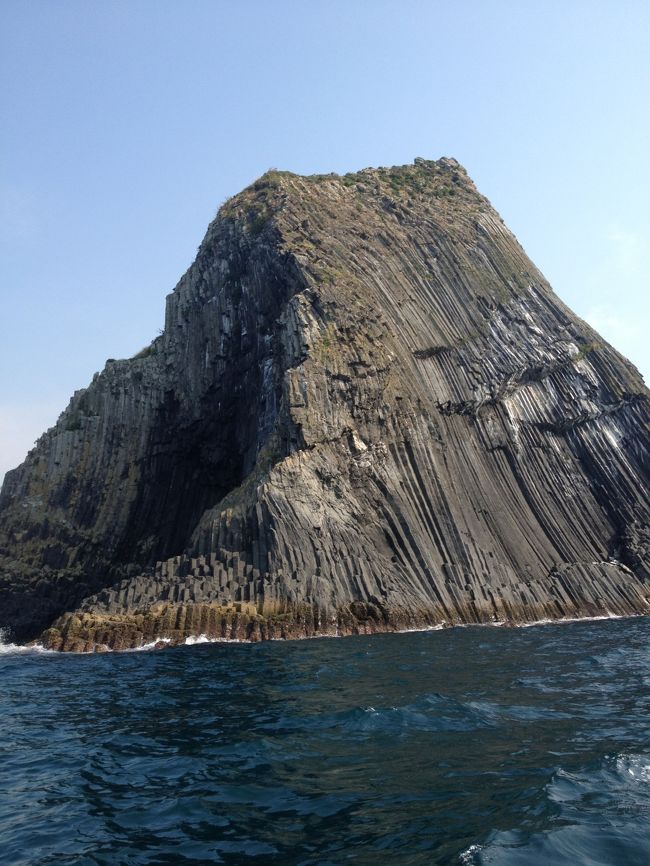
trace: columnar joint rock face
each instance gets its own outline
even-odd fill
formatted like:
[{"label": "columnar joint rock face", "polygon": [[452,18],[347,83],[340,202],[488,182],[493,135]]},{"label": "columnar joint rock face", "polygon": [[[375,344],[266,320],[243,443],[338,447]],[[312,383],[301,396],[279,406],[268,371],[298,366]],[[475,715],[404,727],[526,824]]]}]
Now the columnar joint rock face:
[{"label": "columnar joint rock face", "polygon": [[110,362],[71,403],[19,468],[8,474],[0,496],[0,623],[22,641],[37,638],[58,649],[87,650],[181,640],[195,634],[250,639],[373,631],[456,622],[519,621],[604,614],[645,613],[650,595],[649,396],[637,371],[559,301],[495,212],[453,159],[313,178],[272,171],[224,205],[209,228],[194,263],[167,300],[165,332],[135,358]]}]

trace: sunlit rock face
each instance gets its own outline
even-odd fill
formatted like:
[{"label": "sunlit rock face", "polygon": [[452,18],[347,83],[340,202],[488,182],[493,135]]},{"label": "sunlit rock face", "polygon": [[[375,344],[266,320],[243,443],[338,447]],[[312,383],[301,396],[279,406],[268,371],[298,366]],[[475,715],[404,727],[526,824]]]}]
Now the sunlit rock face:
[{"label": "sunlit rock face", "polygon": [[196,634],[255,639],[384,630],[441,623],[507,621],[647,612],[650,594],[649,395],[636,369],[562,303],[455,159],[312,178],[272,171],[225,204],[209,228],[191,268],[168,297],[164,333],[134,358],[110,362],[70,404],[20,467],[7,475],[0,498],[0,623],[22,641],[39,637],[55,649],[81,650],[135,646],[162,638],[175,642]]}]

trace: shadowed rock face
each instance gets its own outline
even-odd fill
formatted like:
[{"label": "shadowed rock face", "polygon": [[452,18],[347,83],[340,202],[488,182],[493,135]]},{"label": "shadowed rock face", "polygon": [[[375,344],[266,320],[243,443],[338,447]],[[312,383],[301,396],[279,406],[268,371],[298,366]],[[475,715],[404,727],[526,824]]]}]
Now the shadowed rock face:
[{"label": "shadowed rock face", "polygon": [[8,474],[0,496],[0,622],[23,641],[41,636],[48,645],[69,650],[134,646],[163,637],[176,641],[195,634],[254,639],[383,630],[428,624],[647,612],[650,595],[649,395],[636,369],[561,303],[458,162],[444,159],[404,167],[306,178],[272,171],[220,208],[190,268],[167,300],[165,332],[135,358],[111,362],[80,392],[19,468]]}]

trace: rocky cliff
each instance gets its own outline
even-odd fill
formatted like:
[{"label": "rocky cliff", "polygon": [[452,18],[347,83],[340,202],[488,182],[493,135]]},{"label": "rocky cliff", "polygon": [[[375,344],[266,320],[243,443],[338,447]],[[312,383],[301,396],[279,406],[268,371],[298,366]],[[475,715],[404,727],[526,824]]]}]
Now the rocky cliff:
[{"label": "rocky cliff", "polygon": [[412,166],[306,178],[273,170],[224,205],[208,229],[194,262],[167,300],[165,332],[134,358],[109,362],[87,388],[75,394],[55,427],[45,433],[20,467],[7,475],[0,497],[0,623],[21,640],[39,638],[54,648],[73,650],[134,646],[160,638],[177,641],[194,634],[255,639],[384,630],[438,623],[504,621],[647,612],[650,598],[649,395],[637,371],[560,301],[456,160],[417,161]]}]

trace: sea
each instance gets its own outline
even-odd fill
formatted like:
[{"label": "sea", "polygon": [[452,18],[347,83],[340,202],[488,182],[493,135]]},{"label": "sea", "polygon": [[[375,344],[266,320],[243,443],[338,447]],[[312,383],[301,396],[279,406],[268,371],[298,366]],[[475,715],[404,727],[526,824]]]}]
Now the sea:
[{"label": "sea", "polygon": [[0,645],[0,862],[5,866],[125,864],[262,864],[266,866],[428,866],[435,864],[522,866],[646,866],[650,863],[650,617],[535,625],[527,628],[476,627],[258,644],[203,642],[155,651],[67,655]]}]

